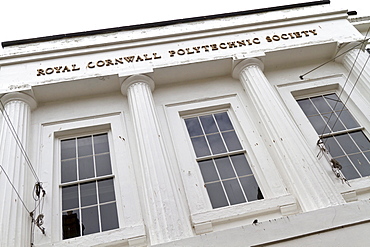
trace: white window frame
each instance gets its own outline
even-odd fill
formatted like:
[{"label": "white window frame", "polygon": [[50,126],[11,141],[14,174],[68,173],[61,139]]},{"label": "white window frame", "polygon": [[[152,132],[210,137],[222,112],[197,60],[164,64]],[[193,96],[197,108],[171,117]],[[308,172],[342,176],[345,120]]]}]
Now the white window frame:
[{"label": "white window frame", "polygon": [[[293,82],[285,84],[278,85],[277,89],[296,123],[311,149],[314,154],[319,154],[320,150],[318,146],[316,145],[319,137],[314,128],[298,104],[297,100],[320,95],[324,95],[332,93],[336,93],[343,103],[347,101],[348,95],[353,88],[353,84],[340,74],[330,76],[297,82]],[[370,193],[370,177],[357,178],[349,181],[351,188],[336,177],[332,170],[330,165],[326,159],[322,158],[319,161],[321,166],[331,178],[336,187],[347,202],[360,199]],[[360,91],[355,88],[351,94],[346,106],[360,125],[360,126],[364,128],[363,132],[369,139],[370,135],[369,131],[370,125],[370,107],[367,102],[365,96]]]},{"label": "white window frame", "polygon": [[[82,119],[71,119],[62,121],[47,123],[43,123],[40,128],[40,144],[41,150],[39,160],[39,168],[40,180],[43,181],[43,186],[47,193],[43,208],[45,217],[44,220],[44,226],[48,234],[43,235],[35,231],[35,244],[42,246],[51,246],[63,246],[90,245],[113,243],[122,244],[130,242],[133,239],[145,239],[145,229],[141,213],[138,193],[129,146],[122,112],[120,112],[104,115],[87,117]],[[112,172],[114,177],[114,186],[116,198],[116,202],[119,225],[118,229],[111,230],[63,240],[62,238],[61,177],[60,140],[72,137],[89,135],[99,133],[108,133],[108,137],[111,159]]]},{"label": "white window frame", "polygon": [[[214,98],[206,99],[201,101],[197,101],[167,104],[165,108],[170,128],[171,136],[174,144],[176,156],[181,173],[190,211],[191,220],[197,234],[212,231],[214,224],[226,224],[231,220],[246,220],[254,217],[257,213],[261,220],[288,214],[297,211],[297,206],[295,198],[286,191],[281,178],[265,145],[257,130],[246,111],[241,100],[237,94]],[[192,115],[203,115],[222,111],[227,111],[234,128],[239,138],[241,144],[246,153],[246,157],[265,199],[248,202],[224,207],[213,209],[208,195],[204,185],[203,178],[197,163],[195,154],[185,123],[184,118]]]}]

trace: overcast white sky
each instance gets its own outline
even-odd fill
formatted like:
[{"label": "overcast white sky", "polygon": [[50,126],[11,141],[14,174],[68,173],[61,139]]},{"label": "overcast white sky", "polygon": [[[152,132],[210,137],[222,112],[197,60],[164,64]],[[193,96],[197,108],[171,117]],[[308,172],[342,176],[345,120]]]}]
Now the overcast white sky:
[{"label": "overcast white sky", "polygon": [[[229,1],[209,0],[185,0],[187,1],[153,0],[70,0],[55,1],[47,0],[2,0],[0,3],[0,42],[76,32],[139,24],[161,21],[216,14],[248,10],[252,9],[310,1],[311,0],[233,0]],[[369,0],[331,0],[331,5],[357,11],[359,16],[370,16],[370,7]]]}]

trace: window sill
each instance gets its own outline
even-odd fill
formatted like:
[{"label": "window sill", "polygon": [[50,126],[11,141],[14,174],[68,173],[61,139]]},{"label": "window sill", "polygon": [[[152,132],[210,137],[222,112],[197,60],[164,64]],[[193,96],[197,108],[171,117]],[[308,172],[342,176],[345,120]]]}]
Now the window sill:
[{"label": "window sill", "polygon": [[244,219],[252,216],[259,215],[257,216],[266,215],[277,213],[281,214],[282,216],[294,214],[298,212],[298,205],[295,199],[292,195],[287,195],[280,197],[260,200],[247,203],[240,204],[227,207],[215,209],[208,211],[191,215],[191,218],[196,234],[201,234],[213,231],[214,224],[223,224],[231,221],[232,220]]},{"label": "window sill", "polygon": [[359,201],[357,200],[368,199],[370,198],[370,176],[365,177],[352,180],[349,180],[350,187],[346,184],[341,184],[339,188],[342,195],[346,202]]},{"label": "window sill", "polygon": [[39,247],[46,247],[51,245],[56,247],[69,246],[90,246],[99,247],[116,245],[119,246],[147,246],[146,239],[145,230],[144,225],[136,225],[138,226],[127,227],[99,233],[63,240],[56,242],[52,243],[38,244],[34,244],[34,246]]}]

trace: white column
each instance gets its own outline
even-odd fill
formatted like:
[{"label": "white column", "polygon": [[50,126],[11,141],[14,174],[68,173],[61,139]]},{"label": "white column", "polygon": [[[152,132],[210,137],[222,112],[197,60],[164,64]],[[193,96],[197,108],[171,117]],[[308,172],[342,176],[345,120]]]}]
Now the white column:
[{"label": "white column", "polygon": [[283,177],[290,191],[297,199],[303,211],[308,211],[344,202],[339,193],[333,188],[333,184],[330,179],[319,166],[318,162],[314,154],[307,151],[308,147],[299,131],[295,125],[277,92],[269,82],[262,71],[264,67],[262,62],[254,58],[241,61],[234,69],[233,76],[240,80],[248,96],[251,100],[258,114],[260,122],[267,133],[266,141],[268,145],[275,154],[277,166]]},{"label": "white column", "polygon": [[370,54],[359,49],[354,49],[345,54],[343,58],[342,63],[347,70],[351,73],[351,77],[354,79],[353,83],[357,82],[356,87],[362,94],[366,96],[367,99],[370,103],[370,58]]},{"label": "white column", "polygon": [[154,87],[154,83],[152,79],[147,76],[140,75],[130,77],[123,82],[121,90],[124,95],[127,94],[131,113],[133,120],[138,147],[142,175],[146,215],[146,223],[149,233],[151,244],[155,244],[190,236],[192,231],[189,222],[182,205],[178,189],[171,173],[171,166],[163,140],[159,125],[152,94]]},{"label": "white column", "polygon": [[[30,243],[30,226],[31,218],[13,189],[4,172],[1,169],[0,174],[0,247],[17,246],[28,246]],[[27,203],[28,199],[32,197],[32,192],[27,186],[27,182],[26,174],[28,174],[26,162],[7,123],[1,115],[0,144],[0,163],[6,172],[10,180],[18,192],[23,201]],[[31,97],[22,93],[11,93],[3,96],[1,100],[18,137],[24,148],[27,149],[27,143],[30,120],[31,109],[36,107],[36,101]],[[26,190],[30,194],[25,194]],[[28,210],[32,210],[30,205]]]}]

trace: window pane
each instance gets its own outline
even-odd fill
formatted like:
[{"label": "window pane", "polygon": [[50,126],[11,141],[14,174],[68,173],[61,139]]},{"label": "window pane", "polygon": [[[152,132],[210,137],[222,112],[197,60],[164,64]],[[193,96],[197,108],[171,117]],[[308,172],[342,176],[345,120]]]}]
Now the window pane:
[{"label": "window pane", "polygon": [[225,112],[217,114],[214,115],[216,119],[218,125],[221,131],[233,130],[233,127],[227,113]]},{"label": "window pane", "polygon": [[65,239],[77,237],[81,236],[80,225],[80,219],[78,210],[74,210],[73,212],[72,210],[70,211],[64,212],[62,217],[63,233],[63,239]]},{"label": "window pane", "polygon": [[109,153],[107,154],[99,155],[95,157],[95,161],[96,167],[97,176],[102,176],[112,174],[111,164],[110,159],[110,155]]},{"label": "window pane", "polygon": [[105,231],[115,229],[119,227],[118,220],[117,212],[116,203],[111,203],[109,204],[101,205],[100,207],[101,217],[102,231]]},{"label": "window pane", "polygon": [[225,153],[226,151],[226,149],[222,140],[220,134],[210,134],[212,135],[207,135],[207,138],[211,148],[213,154]]},{"label": "window pane", "polygon": [[207,156],[211,154],[204,136],[200,136],[202,137],[195,137],[191,138],[191,139],[193,146],[195,152],[197,157]]},{"label": "window pane", "polygon": [[242,148],[238,138],[234,130],[230,132],[226,132],[222,133],[222,135],[226,143],[227,147],[229,151],[241,150]]},{"label": "window pane", "polygon": [[365,151],[370,150],[370,142],[362,131],[360,131],[356,132],[350,133],[350,135],[362,151]]},{"label": "window pane", "polygon": [[346,110],[346,107],[344,105],[335,93],[334,93],[332,94],[331,94],[323,96],[327,101],[327,102],[331,107],[333,109],[336,111],[339,111]]},{"label": "window pane", "polygon": [[302,99],[304,100],[299,100],[297,101],[300,106],[305,114],[306,116],[317,115],[318,113],[317,111],[309,99]]},{"label": "window pane", "polygon": [[93,156],[89,156],[91,157],[80,158],[78,159],[79,175],[79,179],[84,179],[94,177],[94,169]]},{"label": "window pane", "polygon": [[203,116],[199,117],[200,120],[202,124],[204,130],[206,134],[214,133],[218,132],[218,130],[212,115],[206,115],[208,116]]},{"label": "window pane", "polygon": [[355,145],[353,141],[351,139],[348,134],[342,134],[344,135],[339,135],[335,137],[341,146],[347,154],[351,154],[354,153],[359,152],[359,150]]},{"label": "window pane", "polygon": [[[340,112],[340,116],[339,116],[342,121],[345,125],[347,129],[355,128],[360,126],[349,111],[347,110],[343,110],[345,111]],[[338,112],[337,114],[339,114]]]},{"label": "window pane", "polygon": [[[322,115],[325,120],[325,121],[329,126],[332,131],[338,131],[343,130],[345,129],[343,125],[338,119],[337,115],[334,113],[330,113],[328,114],[324,114]],[[325,133],[329,132],[327,127],[325,130]]]},{"label": "window pane", "polygon": [[78,192],[78,190],[77,185],[73,185],[71,186],[67,186],[62,188],[62,211],[70,209],[77,208],[79,207]]},{"label": "window pane", "polygon": [[83,235],[86,235],[98,232],[100,231],[99,222],[98,212],[98,208],[99,207],[96,206],[87,208],[81,210],[82,216]]},{"label": "window pane", "polygon": [[200,125],[198,118],[188,118],[190,119],[185,119],[186,127],[187,125],[188,132],[191,137],[201,135],[203,135],[203,132]]},{"label": "window pane", "polygon": [[326,125],[326,123],[325,123],[320,115],[316,115],[318,116],[312,116],[308,118],[311,123],[316,131],[317,133],[317,134],[321,135],[321,134],[330,132],[330,130]]},{"label": "window pane", "polygon": [[98,180],[99,198],[99,202],[102,203],[112,201],[116,200],[115,199],[115,195],[114,188],[113,179],[108,179],[99,181]]},{"label": "window pane", "polygon": [[336,141],[334,137],[329,137],[324,139],[324,143],[327,150],[330,152],[331,156],[335,157],[344,155],[344,153],[342,149],[340,147]]},{"label": "window pane", "polygon": [[353,155],[349,155],[349,157],[352,162],[360,173],[362,177],[369,176],[370,174],[370,165],[368,161],[365,158],[363,154],[357,154]]},{"label": "window pane", "polygon": [[86,136],[88,137],[82,137],[77,139],[78,145],[78,155],[79,157],[88,155],[92,155],[92,140],[91,136]]},{"label": "window pane", "polygon": [[84,183],[80,185],[81,201],[81,206],[87,206],[95,204],[97,204],[97,203],[96,182],[94,181],[95,182]]},{"label": "window pane", "polygon": [[240,155],[235,155],[231,156],[231,159],[235,169],[239,177],[240,176],[252,174],[252,172],[244,154],[238,154]]},{"label": "window pane", "polygon": [[217,208],[227,206],[229,205],[220,182],[215,183],[207,184],[206,187],[211,203],[213,208]]},{"label": "window pane", "polygon": [[319,97],[312,97],[311,100],[321,114],[326,113],[330,113],[332,110],[330,106],[327,103],[322,96],[317,96]]},{"label": "window pane", "polygon": [[218,170],[220,175],[221,179],[225,179],[234,177],[236,176],[231,164],[228,156],[226,157],[218,158],[214,159]]},{"label": "window pane", "polygon": [[108,135],[106,134],[103,134],[99,135],[94,135],[93,140],[94,138],[94,150],[95,154],[103,153],[108,152],[109,152],[108,137]]},{"label": "window pane", "polygon": [[219,180],[219,178],[214,165],[213,160],[204,160],[206,161],[202,161],[198,162],[201,172],[203,179],[205,183]]},{"label": "window pane", "polygon": [[241,203],[246,202],[242,191],[237,179],[233,179],[231,180],[223,181],[224,186],[229,200],[231,205],[237,204]]},{"label": "window pane", "polygon": [[63,160],[65,159],[76,158],[76,143],[75,139],[68,139],[70,140],[65,140],[61,141],[61,159]]},{"label": "window pane", "polygon": [[338,158],[335,159],[341,164],[342,168],[341,170],[344,175],[345,176],[347,180],[358,178],[360,177],[360,176],[356,170],[355,170],[350,162],[346,156]]},{"label": "window pane", "polygon": [[[242,186],[247,197],[248,201],[253,201],[258,199],[258,194],[262,192],[259,191],[259,188],[255,179],[254,176],[248,176],[246,177],[240,178],[240,183],[241,181]],[[263,197],[264,196],[260,195],[262,198],[259,199],[263,199]]]},{"label": "window pane", "polygon": [[62,161],[61,164],[61,182],[63,183],[77,180],[77,170],[76,159],[71,159],[73,160]]}]

